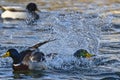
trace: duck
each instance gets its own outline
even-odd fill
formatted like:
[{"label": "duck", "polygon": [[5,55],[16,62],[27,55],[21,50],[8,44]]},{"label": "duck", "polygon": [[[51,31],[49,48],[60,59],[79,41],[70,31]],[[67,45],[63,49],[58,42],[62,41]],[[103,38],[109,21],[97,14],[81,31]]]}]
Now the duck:
[{"label": "duck", "polygon": [[85,58],[90,58],[94,56],[95,56],[95,55],[88,52],[87,50],[83,49],[79,49],[72,55],[77,58],[82,58],[80,57]]},{"label": "duck", "polygon": [[0,7],[3,11],[2,15],[1,13],[1,18],[4,19],[15,19],[22,20],[26,20],[26,23],[29,24],[36,22],[39,18],[39,15],[35,12],[38,11],[39,11],[36,4],[34,3],[29,3],[26,5],[26,9],[19,6],[0,6]]},{"label": "duck", "polygon": [[45,54],[43,52],[39,51],[39,49],[38,48],[43,45],[47,43],[55,40],[56,39],[52,40],[49,40],[42,42],[36,44],[30,47],[29,47],[26,49],[20,52],[18,52],[18,50],[14,48],[11,48],[6,51],[6,53],[1,55],[2,58],[11,57],[13,61],[12,66],[13,70],[16,71],[21,71],[36,70],[44,70],[48,68],[46,66],[45,63],[46,60],[45,59]]}]

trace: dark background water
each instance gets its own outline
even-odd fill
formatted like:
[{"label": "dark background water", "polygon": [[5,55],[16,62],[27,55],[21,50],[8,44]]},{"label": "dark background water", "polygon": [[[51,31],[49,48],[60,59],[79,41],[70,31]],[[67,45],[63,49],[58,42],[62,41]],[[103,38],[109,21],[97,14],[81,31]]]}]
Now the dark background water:
[{"label": "dark background water", "polygon": [[[26,47],[31,46],[39,42],[50,39],[59,39],[57,40],[44,45],[41,47],[39,49],[46,54],[53,53],[58,53],[58,55],[55,59],[46,61],[46,65],[47,65],[49,69],[42,72],[38,71],[20,72],[13,72],[12,68],[11,67],[12,60],[9,58],[4,59],[0,58],[0,79],[4,80],[9,79],[43,79],[48,80],[46,79],[53,80],[107,80],[119,80],[120,78],[120,58],[120,22],[120,1],[118,0],[48,0],[50,1],[42,0],[36,0],[32,1],[28,0],[0,0],[0,5],[18,5],[24,7],[27,3],[31,2],[35,2],[38,6],[41,11],[40,13],[39,11],[40,19],[37,24],[32,26],[26,25],[24,21],[14,20],[0,20],[0,37],[1,35],[0,42],[0,54],[3,54],[7,49],[12,48],[10,47],[15,48],[19,51],[21,51],[26,48]],[[83,48],[88,50],[89,52],[97,55],[96,57],[89,59],[77,59],[73,57],[73,53],[80,48]],[[0,11],[1,14],[3,12],[1,11]]]}]

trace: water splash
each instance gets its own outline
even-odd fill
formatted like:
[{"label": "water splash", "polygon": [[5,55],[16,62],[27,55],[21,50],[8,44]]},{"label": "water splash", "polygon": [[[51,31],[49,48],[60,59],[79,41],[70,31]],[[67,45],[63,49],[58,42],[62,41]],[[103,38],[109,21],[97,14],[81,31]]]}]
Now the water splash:
[{"label": "water splash", "polygon": [[[88,50],[92,53],[98,54],[97,53],[99,44],[100,30],[100,25],[101,27],[102,23],[97,23],[101,21],[101,17],[100,19],[99,16],[94,18],[94,17],[89,19],[88,17],[90,17],[92,16],[88,14],[84,14],[84,15],[80,13],[72,12],[74,13],[67,13],[55,14],[54,16],[54,13],[50,16],[47,18],[47,22],[51,24],[51,25],[55,27],[52,27],[53,31],[54,34],[51,36],[60,40],[56,41],[56,45],[60,45],[57,47],[53,47],[57,49],[58,51],[58,53],[71,54],[76,50],[80,48],[83,48]],[[86,18],[87,15],[87,19]],[[52,23],[51,21],[52,19]],[[58,50],[57,48],[59,48]]]},{"label": "water splash", "polygon": [[[37,25],[31,26],[23,25],[23,23],[19,23],[19,25],[17,25],[21,28],[16,29],[16,28],[11,30],[13,31],[11,32],[7,29],[3,29],[10,34],[5,36],[7,36],[12,35],[12,39],[11,42],[17,42],[13,45],[21,45],[21,43],[23,47],[26,46],[30,46],[41,41],[47,40],[50,39],[57,39],[57,40],[48,44],[43,45],[45,46],[40,47],[40,50],[46,54],[53,53],[57,53],[63,57],[61,58],[60,56],[51,62],[50,63],[54,65],[56,68],[71,69],[69,68],[73,69],[74,66],[76,66],[75,64],[78,64],[77,67],[80,67],[80,65],[84,65],[78,60],[67,55],[73,55],[73,53],[77,50],[81,48],[88,50],[88,52],[95,54],[98,54],[99,44],[100,37],[101,33],[101,28],[104,24],[104,26],[109,25],[108,20],[105,20],[98,15],[96,14],[92,15],[88,14],[84,14],[77,12],[73,12],[75,11],[68,13],[67,11],[67,13],[65,12],[57,13],[53,11],[54,12],[45,13],[41,13],[40,16],[41,18]],[[81,60],[85,62],[83,63],[90,65],[88,64],[92,63],[86,60]],[[22,50],[20,49],[19,49],[20,51]],[[73,63],[74,65],[72,66]],[[13,32],[14,30],[14,34]],[[6,34],[5,32],[4,34]],[[74,61],[75,60],[77,61]],[[58,63],[60,64],[57,64]]]}]

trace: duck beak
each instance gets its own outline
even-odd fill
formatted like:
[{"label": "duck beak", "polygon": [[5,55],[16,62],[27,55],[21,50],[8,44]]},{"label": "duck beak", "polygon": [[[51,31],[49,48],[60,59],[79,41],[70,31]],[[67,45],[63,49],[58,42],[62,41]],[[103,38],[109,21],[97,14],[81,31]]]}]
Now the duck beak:
[{"label": "duck beak", "polygon": [[86,53],[86,58],[90,58],[94,56],[96,56],[90,53]]},{"label": "duck beak", "polygon": [[5,58],[10,56],[10,52],[7,52],[0,57]]}]

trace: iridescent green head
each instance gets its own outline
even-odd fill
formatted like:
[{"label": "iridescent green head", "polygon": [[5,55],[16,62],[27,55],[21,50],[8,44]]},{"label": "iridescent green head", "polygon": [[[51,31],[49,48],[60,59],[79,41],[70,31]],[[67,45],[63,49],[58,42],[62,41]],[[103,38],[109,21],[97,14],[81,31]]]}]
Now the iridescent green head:
[{"label": "iridescent green head", "polygon": [[85,58],[89,58],[93,56],[96,56],[92,54],[87,51],[88,50],[82,49],[80,49],[78,50],[74,53],[74,56],[78,58],[82,57]]},{"label": "iridescent green head", "polygon": [[6,53],[2,55],[3,58],[10,57],[13,59],[13,64],[17,64],[21,62],[21,56],[16,49],[9,49]]}]

